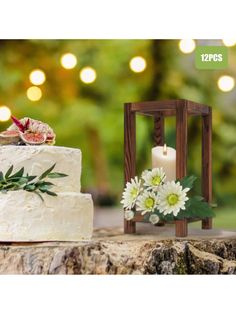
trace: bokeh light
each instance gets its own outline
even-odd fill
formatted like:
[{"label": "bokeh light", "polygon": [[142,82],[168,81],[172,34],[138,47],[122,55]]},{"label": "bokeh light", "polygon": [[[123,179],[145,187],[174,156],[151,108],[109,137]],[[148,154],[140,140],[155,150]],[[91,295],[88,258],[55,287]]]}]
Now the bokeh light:
[{"label": "bokeh light", "polygon": [[46,78],[45,74],[42,70],[38,69],[34,70],[30,73],[30,74],[29,78],[31,83],[35,85],[41,85],[45,82]]},{"label": "bokeh light", "polygon": [[146,61],[143,57],[139,56],[135,56],[137,57],[133,57],[130,61],[129,66],[130,64],[130,69],[134,72],[139,73],[144,71],[146,67]]},{"label": "bokeh light", "polygon": [[42,92],[40,88],[36,86],[31,86],[33,87],[28,88],[27,92],[27,96],[29,100],[33,101],[37,101],[41,99],[42,95]]},{"label": "bokeh light", "polygon": [[93,83],[96,79],[97,75],[96,76],[96,72],[93,68],[89,67],[87,67],[83,68],[80,72],[80,77],[81,81],[87,84]]},{"label": "bokeh light", "polygon": [[222,41],[225,46],[230,47],[234,46],[236,44],[236,40],[234,39],[223,39]]},{"label": "bokeh light", "polygon": [[11,115],[11,110],[6,106],[0,106],[0,121],[3,122],[8,121],[10,119]]},{"label": "bokeh light", "polygon": [[232,90],[233,89],[235,85],[235,81],[233,77],[226,75],[222,76],[218,79],[218,86],[220,90],[224,92],[228,92]]},{"label": "bokeh light", "polygon": [[193,52],[195,50],[196,44],[194,40],[190,39],[181,39],[179,43],[179,47],[180,51],[186,54]]},{"label": "bokeh light", "polygon": [[76,66],[77,62],[77,59],[75,55],[71,53],[67,53],[62,56],[60,62],[61,60],[61,64],[63,68],[68,69],[72,69]]}]

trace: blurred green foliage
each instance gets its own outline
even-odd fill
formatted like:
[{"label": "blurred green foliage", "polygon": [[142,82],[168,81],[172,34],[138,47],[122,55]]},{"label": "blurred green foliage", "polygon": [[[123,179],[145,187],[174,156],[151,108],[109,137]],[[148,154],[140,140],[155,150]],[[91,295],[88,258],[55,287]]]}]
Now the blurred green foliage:
[{"label": "blurred green foliage", "polygon": [[[22,40],[0,41],[0,105],[6,105],[10,107],[14,115],[18,117],[29,116],[46,122],[55,129],[57,136],[57,145],[61,145],[81,148],[83,155],[83,171],[82,182],[84,189],[115,196],[118,200],[123,187],[123,103],[127,102],[147,100],[184,98],[211,105],[213,109],[213,184],[215,200],[221,205],[227,204],[235,208],[236,194],[236,90],[225,94],[217,88],[217,80],[222,75],[226,73],[236,76],[236,47],[229,48],[229,55],[230,65],[228,71],[198,71],[194,65],[194,54],[183,54],[178,47],[178,41],[173,40]],[[150,166],[150,152],[152,145],[152,122],[150,118],[138,117],[137,122],[137,156],[138,172]],[[189,122],[189,145],[188,168],[191,174],[201,175],[201,129],[200,118],[191,118]],[[46,81],[42,86],[43,97],[37,102],[32,102],[26,98],[26,89],[30,87],[29,74],[32,70],[37,68],[42,69],[46,75]],[[86,85],[79,79],[79,72],[83,66],[91,66],[96,70],[97,78],[94,83]],[[147,69],[141,73],[135,73],[130,70],[129,63],[130,59],[138,54],[147,60]],[[60,65],[60,58],[66,51],[77,55],[78,63],[74,69],[66,70]],[[175,122],[173,118],[169,118],[166,125],[166,141],[169,146],[175,146]],[[212,44],[221,44],[221,41],[197,41],[198,45]],[[0,123],[0,130],[4,130],[10,123]]]}]

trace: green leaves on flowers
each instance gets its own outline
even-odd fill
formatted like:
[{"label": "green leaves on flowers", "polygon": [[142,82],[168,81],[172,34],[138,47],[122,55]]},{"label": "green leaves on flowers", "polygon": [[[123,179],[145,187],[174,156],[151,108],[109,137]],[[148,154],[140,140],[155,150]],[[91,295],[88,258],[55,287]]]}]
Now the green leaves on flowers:
[{"label": "green leaves on flowers", "polygon": [[24,174],[24,167],[17,171],[16,173],[12,174],[14,169],[13,164],[4,175],[3,172],[0,172],[0,192],[5,193],[9,191],[24,190],[28,192],[33,192],[39,196],[43,201],[42,193],[45,193],[51,196],[57,196],[57,194],[50,189],[55,185],[53,183],[45,180],[46,178],[55,179],[66,177],[67,175],[63,173],[52,172],[56,164],[54,164],[44,172],[38,177],[33,175]]},{"label": "green leaves on flowers", "polygon": [[[176,217],[175,215],[174,217],[173,213],[163,215],[165,214],[161,213],[157,208],[154,212],[146,213],[144,216],[144,221],[148,222],[150,221],[150,217],[153,213],[154,214],[158,215],[160,221],[171,222],[175,220],[188,219],[201,219],[213,217],[215,216],[215,211],[214,213],[213,207],[216,207],[216,205],[207,203],[203,197],[198,195],[192,196],[188,195],[189,199],[186,201],[185,206],[185,210],[180,210]],[[177,180],[181,185],[183,189],[187,188],[192,189],[195,181],[196,181],[197,177],[193,176],[187,176],[179,180]]]},{"label": "green leaves on flowers", "polygon": [[178,180],[183,188],[183,189],[187,188],[191,189],[193,187],[195,180],[196,182],[197,177],[193,175],[189,176],[186,176],[183,178],[179,180]]},{"label": "green leaves on flowers", "polygon": [[[210,204],[205,201],[204,202],[204,198],[200,196],[192,196],[186,203],[186,210],[179,213],[178,218],[191,218],[191,217],[203,219],[201,218],[212,217],[216,216]],[[189,217],[186,217],[185,214],[186,213]]]}]

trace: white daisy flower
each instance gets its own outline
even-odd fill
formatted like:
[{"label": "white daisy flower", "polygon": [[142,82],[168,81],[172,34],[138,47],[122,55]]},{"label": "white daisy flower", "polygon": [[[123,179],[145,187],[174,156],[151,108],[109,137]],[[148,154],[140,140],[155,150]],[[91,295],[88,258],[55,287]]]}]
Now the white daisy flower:
[{"label": "white daisy flower", "polygon": [[122,195],[121,205],[122,204],[123,204],[123,208],[126,209],[131,209],[134,207],[138,197],[142,189],[141,186],[141,180],[138,179],[138,177],[133,178],[135,179],[131,179],[131,182],[127,182],[125,189]]},{"label": "white daisy flower", "polygon": [[138,198],[137,201],[137,205],[136,210],[142,212],[141,214],[143,215],[148,212],[153,212],[155,209],[157,205],[157,197],[155,193],[154,192],[145,190]]},{"label": "white daisy flower", "polygon": [[151,216],[150,214],[149,220],[153,225],[154,223],[154,225],[158,223],[159,221],[160,220],[158,215],[154,214],[152,214]]},{"label": "white daisy flower", "polygon": [[158,206],[159,211],[165,215],[172,213],[173,213],[174,216],[177,216],[180,210],[185,210],[185,202],[188,200],[187,193],[190,189],[188,188],[183,189],[183,188],[180,184],[180,182],[176,182],[172,181],[168,182],[160,187],[158,194],[159,203]]},{"label": "white daisy flower", "polygon": [[128,220],[132,220],[134,217],[134,212],[131,210],[125,210],[124,215],[125,219]]},{"label": "white daisy flower", "polygon": [[142,173],[142,178],[144,181],[144,186],[147,187],[148,190],[152,190],[157,191],[159,188],[164,182],[166,178],[166,176],[163,170],[163,168],[154,168],[151,170],[147,170]]}]

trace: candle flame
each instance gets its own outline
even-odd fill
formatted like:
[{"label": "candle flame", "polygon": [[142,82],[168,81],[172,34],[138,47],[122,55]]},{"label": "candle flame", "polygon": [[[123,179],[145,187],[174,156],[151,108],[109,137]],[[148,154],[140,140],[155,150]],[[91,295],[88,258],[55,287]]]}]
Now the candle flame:
[{"label": "candle flame", "polygon": [[164,144],[163,149],[163,155],[167,155],[167,146],[168,145]]}]

